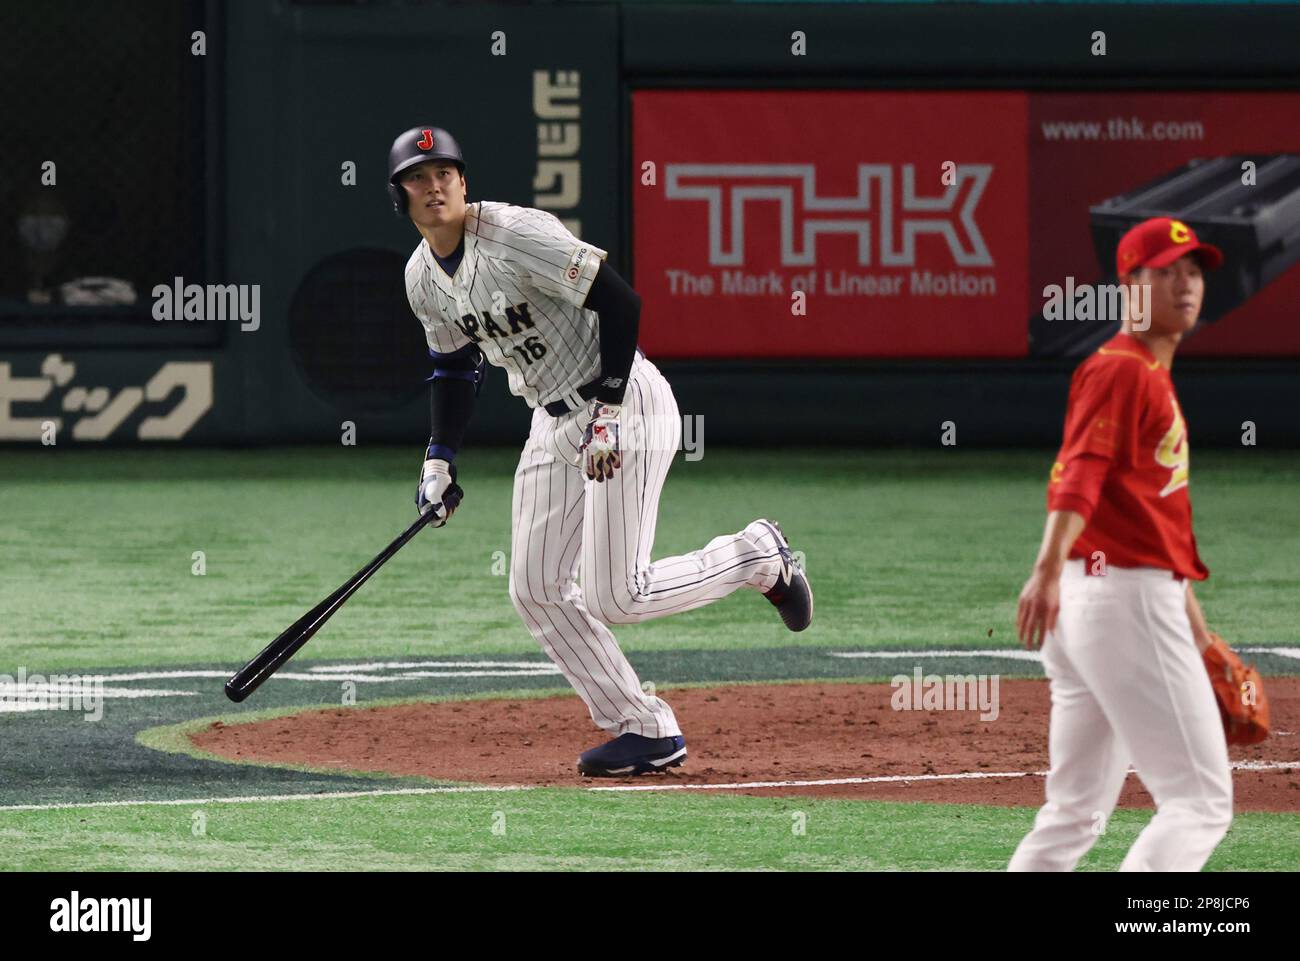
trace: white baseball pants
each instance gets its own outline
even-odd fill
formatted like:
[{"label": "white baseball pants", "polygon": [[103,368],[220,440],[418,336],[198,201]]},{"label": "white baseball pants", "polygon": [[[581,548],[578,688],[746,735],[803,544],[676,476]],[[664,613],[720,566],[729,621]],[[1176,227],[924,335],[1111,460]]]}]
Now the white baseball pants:
[{"label": "white baseball pants", "polygon": [[1051,684],[1050,767],[1046,782],[1046,802],[1011,860],[1009,871],[1070,871],[1092,846],[1114,809],[1131,763],[1158,808],[1122,862],[1121,871],[1198,871],[1228,830],[1232,817],[1232,781],[1225,736],[1216,701],[1186,613],[1185,583],[1162,569],[1109,567],[1105,576],[1086,576],[1082,560],[1071,560],[1063,570],[1058,625],[1044,643],[1043,662]]},{"label": "white baseball pants", "polygon": [[664,700],[645,692],[608,626],[634,623],[706,605],[747,586],[765,591],[775,585],[780,565],[775,538],[766,528],[753,523],[738,533],[715,537],[700,550],[651,563],[660,494],[681,438],[681,416],[669,385],[653,364],[638,354],[631,372],[620,421],[622,464],[611,480],[598,483],[584,476],[579,449],[588,418],[585,408],[557,418],[535,409],[529,438],[521,456],[514,480],[510,597],[530,632],[584,700],[596,725],[616,735],[629,732],[657,738],[681,734],[674,712]]}]

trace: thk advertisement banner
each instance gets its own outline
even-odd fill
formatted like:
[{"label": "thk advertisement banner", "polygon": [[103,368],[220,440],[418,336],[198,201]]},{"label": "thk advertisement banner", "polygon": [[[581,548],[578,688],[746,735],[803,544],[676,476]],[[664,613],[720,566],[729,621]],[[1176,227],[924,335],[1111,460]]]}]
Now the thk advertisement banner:
[{"label": "thk advertisement banner", "polygon": [[[634,281],[644,301],[641,343],[653,357],[854,357],[1003,358],[1085,352],[1094,326],[1066,327],[1075,320],[1048,319],[1050,336],[1036,336],[1050,287],[1069,291],[1106,281],[1106,240],[1095,209],[1165,175],[1176,185],[1156,197],[1190,210],[1223,193],[1222,182],[1187,184],[1191,160],[1219,157],[1225,170],[1243,153],[1300,153],[1300,95],[1030,94],[1020,92],[731,91],[641,91],[633,95]],[[1230,268],[1276,275],[1242,284],[1226,315],[1196,333],[1200,353],[1300,354],[1300,328],[1286,304],[1300,302],[1300,271],[1289,271],[1287,256],[1263,258],[1257,250]],[[1300,218],[1300,189],[1278,181],[1260,219]],[[1134,217],[1141,204],[1118,205]],[[1300,256],[1300,230],[1289,244]]]},{"label": "thk advertisement banner", "polygon": [[[1019,94],[648,91],[634,95],[634,159],[654,162],[657,185],[644,185],[640,168],[633,170],[635,285],[643,300],[641,342],[651,356],[700,357],[1014,356],[1025,352],[1027,216],[1024,103]],[[791,314],[795,289],[806,292],[806,315]]]},{"label": "thk advertisement banner", "polygon": [[[1300,158],[1300,93],[1133,92],[1040,94],[1028,96],[1030,177],[1030,285],[1040,311],[1044,285],[1064,285],[1067,277],[1089,285],[1114,272],[1114,236],[1106,237],[1109,223],[1167,215],[1187,221],[1202,239],[1223,248],[1225,266],[1207,275],[1201,323],[1179,351],[1182,356],[1300,356]],[[1109,333],[1105,329],[1088,336],[1089,322],[1056,321],[1052,332],[1035,316],[1030,352],[1046,356],[1088,353]]]}]

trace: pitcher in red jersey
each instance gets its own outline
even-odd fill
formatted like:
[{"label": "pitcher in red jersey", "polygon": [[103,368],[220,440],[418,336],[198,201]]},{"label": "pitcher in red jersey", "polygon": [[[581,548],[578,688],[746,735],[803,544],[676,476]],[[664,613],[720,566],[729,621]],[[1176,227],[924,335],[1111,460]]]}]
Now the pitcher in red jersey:
[{"label": "pitcher in red jersey", "polygon": [[1115,806],[1131,763],[1158,808],[1124,859],[1120,870],[1199,871],[1232,821],[1232,784],[1224,730],[1200,651],[1210,644],[1208,628],[1190,583],[1208,577],[1192,529],[1187,428],[1169,372],[1177,346],[1197,322],[1204,293],[1204,273],[1221,265],[1223,255],[1177,219],[1154,217],[1125,233],[1117,252],[1117,275],[1130,292],[1138,286],[1147,294],[1145,310],[1129,295],[1121,331],[1079,366],[1072,378],[1063,441],[1048,483],[1046,528],[1034,569],[1019,598],[1016,630],[1027,647],[1041,646],[1052,699],[1046,802],[1010,862],[1009,870],[1072,870],[1096,839]]}]

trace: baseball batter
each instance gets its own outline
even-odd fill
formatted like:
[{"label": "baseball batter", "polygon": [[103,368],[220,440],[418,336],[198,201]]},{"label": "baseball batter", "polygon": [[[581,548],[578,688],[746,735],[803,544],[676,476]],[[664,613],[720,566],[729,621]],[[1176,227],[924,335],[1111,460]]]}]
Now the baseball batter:
[{"label": "baseball batter", "polygon": [[1203,271],[1219,267],[1223,256],[1179,220],[1156,217],[1126,232],[1117,251],[1117,273],[1124,285],[1146,285],[1150,295],[1144,312],[1128,297],[1122,330],[1077,368],[1071,384],[1063,443],[1050,475],[1046,529],[1034,570],[1019,598],[1016,630],[1029,648],[1040,645],[1052,692],[1046,801],[1010,862],[1010,870],[1069,871],[1089,849],[1111,815],[1131,763],[1158,808],[1124,859],[1121,871],[1193,871],[1201,869],[1232,821],[1232,783],[1224,730],[1200,651],[1210,645],[1209,632],[1190,583],[1207,577],[1192,530],[1187,429],[1169,373],[1176,347],[1197,322],[1204,291]]},{"label": "baseball batter", "polygon": [[408,217],[423,237],[406,266],[408,302],[424,327],[434,367],[431,383],[432,430],[416,496],[420,511],[436,511],[440,527],[458,505],[444,502],[487,363],[505,369],[511,391],[532,407],[531,431],[515,472],[509,595],[528,629],[585,702],[596,725],[617,737],[580,755],[579,771],[592,776],[642,774],[682,764],[687,748],[673,710],[664,700],[645,691],[609,628],[700,607],[746,587],[763,592],[791,631],[805,630],[813,617],[813,592],[778,525],[758,519],[737,533],[718,536],[693,553],[651,561],[660,494],[681,437],[681,418],[669,383],[637,346],[641,299],[606,261],[606,251],[577,239],[549,212],[488,201],[468,202],[462,151],[448,132],[430,125],[410,129],[396,139],[389,154],[389,190],[397,213]]}]

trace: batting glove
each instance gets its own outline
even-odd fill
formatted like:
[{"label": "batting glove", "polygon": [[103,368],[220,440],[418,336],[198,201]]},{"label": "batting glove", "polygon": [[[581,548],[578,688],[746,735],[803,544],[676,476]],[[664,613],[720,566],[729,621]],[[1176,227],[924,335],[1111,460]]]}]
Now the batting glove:
[{"label": "batting glove", "polygon": [[435,511],[434,519],[429,526],[442,527],[454,512],[462,497],[462,491],[455,483],[455,469],[447,460],[431,458],[425,460],[421,472],[421,477],[416,499],[417,507],[422,515],[430,511]]},{"label": "batting glove", "polygon": [[599,482],[612,478],[615,470],[621,466],[620,431],[619,419],[621,412],[621,406],[594,401],[591,408],[589,422],[585,430],[581,446],[586,476]]}]

